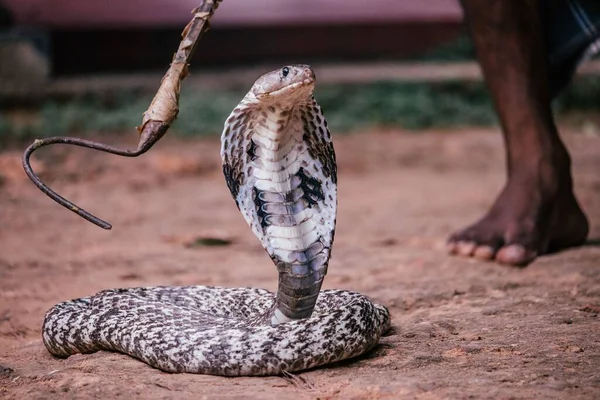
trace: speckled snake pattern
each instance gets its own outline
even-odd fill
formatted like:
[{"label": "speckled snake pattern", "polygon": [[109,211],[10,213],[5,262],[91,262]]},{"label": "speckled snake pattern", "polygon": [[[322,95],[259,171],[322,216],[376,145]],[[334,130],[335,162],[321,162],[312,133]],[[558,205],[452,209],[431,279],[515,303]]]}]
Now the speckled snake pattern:
[{"label": "speckled snake pattern", "polygon": [[320,290],[327,271],[334,239],[337,210],[337,170],[332,140],[322,111],[313,96],[316,75],[307,65],[290,65],[261,76],[226,121],[221,140],[221,153],[226,183],[240,212],[271,258],[279,274],[278,293],[254,288],[228,288],[204,286],[172,287],[149,287],[105,290],[93,296],[60,303],[47,311],[42,330],[43,341],[50,352],[59,357],[105,350],[125,353],[164,371],[236,376],[245,375],[272,375],[303,370],[358,356],[373,347],[391,323],[388,310],[359,293],[346,290]]}]

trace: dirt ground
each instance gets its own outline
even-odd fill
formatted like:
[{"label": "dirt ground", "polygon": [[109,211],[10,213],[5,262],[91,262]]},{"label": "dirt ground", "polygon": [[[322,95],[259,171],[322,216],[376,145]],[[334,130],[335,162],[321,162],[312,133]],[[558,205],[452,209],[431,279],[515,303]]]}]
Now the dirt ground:
[{"label": "dirt ground", "polygon": [[[117,287],[200,284],[276,288],[276,270],[238,212],[221,175],[217,138],[180,141],[168,137],[144,157],[132,160],[66,147],[45,150],[37,157],[36,168],[62,194],[114,224],[113,231],[103,231],[53,203],[29,182],[20,167],[20,152],[0,153],[0,399],[102,398],[223,399],[534,398],[600,398],[600,136],[566,133],[565,138],[573,154],[576,191],[592,222],[591,240],[583,247],[540,258],[529,267],[521,269],[447,256],[443,247],[448,234],[482,215],[503,183],[503,150],[500,136],[496,129],[463,131],[418,133],[374,132],[335,137],[339,164],[339,211],[336,241],[325,287],[358,290],[391,308],[394,329],[374,351],[358,359],[306,372],[293,377],[236,378],[164,373],[125,355],[104,352],[61,359],[51,357],[41,342],[40,329],[45,311],[55,303]],[[227,246],[208,246],[201,238],[218,238],[232,241]]]}]

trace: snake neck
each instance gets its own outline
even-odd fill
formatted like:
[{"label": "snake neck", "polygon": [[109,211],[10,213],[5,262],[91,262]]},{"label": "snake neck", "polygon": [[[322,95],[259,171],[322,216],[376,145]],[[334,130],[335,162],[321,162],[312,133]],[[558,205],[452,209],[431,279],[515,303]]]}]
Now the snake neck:
[{"label": "snake neck", "polygon": [[279,274],[278,290],[274,307],[265,318],[271,325],[311,317],[327,270],[334,233],[337,203],[337,194],[335,170],[335,157],[326,124],[319,107],[311,96],[304,101],[287,106],[276,104],[248,107],[237,114],[245,121],[236,134],[229,130],[230,142],[235,142],[237,136],[244,153],[236,155],[231,151],[228,160],[226,148],[221,151],[225,153],[224,169],[226,177],[236,174],[226,171],[227,165],[243,165],[236,200],[240,210],[276,266]]}]

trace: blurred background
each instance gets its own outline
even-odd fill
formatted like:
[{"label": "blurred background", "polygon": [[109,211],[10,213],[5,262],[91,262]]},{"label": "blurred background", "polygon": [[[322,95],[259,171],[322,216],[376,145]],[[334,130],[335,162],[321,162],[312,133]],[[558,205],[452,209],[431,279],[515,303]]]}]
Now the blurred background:
[{"label": "blurred background", "polygon": [[[496,119],[474,58],[473,48],[465,33],[458,0],[429,0],[426,6],[420,0],[262,0],[254,3],[244,0],[225,0],[219,8],[212,22],[212,29],[200,42],[191,67],[191,75],[183,84],[180,116],[171,131],[179,135],[218,135],[226,117],[260,74],[288,63],[307,63],[313,65],[319,82],[317,96],[335,133],[362,130],[373,127],[398,127],[411,130],[445,127],[494,125]],[[168,66],[197,0],[158,0],[107,2],[96,0],[0,0],[0,145],[4,146],[43,136],[133,132]],[[561,120],[592,134],[598,134],[598,119],[594,114],[594,104],[600,90],[599,67],[593,62],[583,66],[575,83],[555,104]]]},{"label": "blurred background", "polygon": [[[57,135],[85,137],[124,148],[136,148],[138,137],[136,130],[179,44],[181,34],[199,0],[0,0],[0,399],[121,398],[231,398],[551,398],[600,398],[600,347],[598,343],[600,304],[600,120],[599,116],[600,66],[596,60],[582,65],[572,86],[555,101],[562,136],[572,154],[576,193],[591,222],[590,241],[580,248],[541,258],[529,268],[516,270],[446,255],[446,237],[484,215],[505,180],[504,149],[495,114],[464,28],[458,0],[224,0],[196,51],[189,77],[183,82],[179,116],[164,139],[144,156],[132,159],[71,146],[48,146],[32,156],[33,169],[45,183],[79,206],[114,225],[110,233],[91,224],[44,196],[26,177],[20,157],[34,138]],[[223,179],[218,139],[226,118],[261,74],[289,63],[311,63],[318,77],[315,95],[333,132],[340,178],[336,244],[324,287],[356,290],[389,307],[399,327],[374,354],[332,369],[311,371],[297,378],[235,381],[161,374],[131,358],[105,352],[60,360],[50,357],[41,342],[40,327],[46,311],[59,301],[87,296],[108,288],[172,285],[250,286],[276,290],[276,270],[238,212]]]}]

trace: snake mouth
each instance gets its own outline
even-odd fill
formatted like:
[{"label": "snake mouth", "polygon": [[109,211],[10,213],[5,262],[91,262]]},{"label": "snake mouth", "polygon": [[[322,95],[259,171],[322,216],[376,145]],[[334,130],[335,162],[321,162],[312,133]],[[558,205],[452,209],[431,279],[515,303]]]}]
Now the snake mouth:
[{"label": "snake mouth", "polygon": [[314,87],[315,79],[311,77],[307,77],[301,81],[295,82],[273,91],[257,94],[256,97],[261,100],[264,100],[290,94],[298,91],[303,88],[310,87],[310,88]]}]

